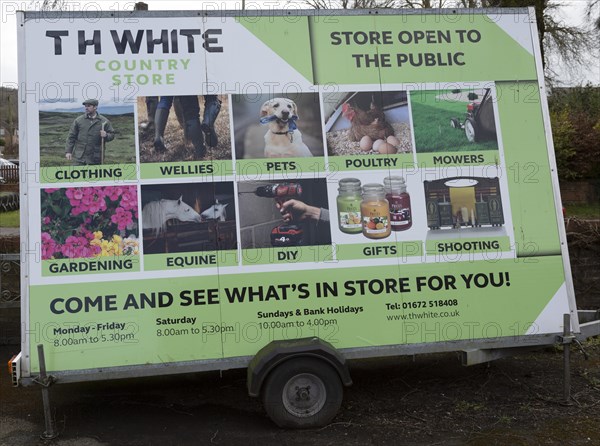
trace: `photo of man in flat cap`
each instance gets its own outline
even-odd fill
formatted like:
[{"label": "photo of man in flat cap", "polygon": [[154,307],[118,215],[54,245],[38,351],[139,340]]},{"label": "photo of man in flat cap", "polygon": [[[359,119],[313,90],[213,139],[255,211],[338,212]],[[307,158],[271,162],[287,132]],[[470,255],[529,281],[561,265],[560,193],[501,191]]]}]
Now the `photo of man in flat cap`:
[{"label": "photo of man in flat cap", "polygon": [[99,101],[95,99],[88,99],[83,102],[85,109],[85,114],[78,116],[73,122],[70,128],[66,144],[65,153],[65,157],[75,165],[94,165],[103,164],[106,146],[106,143],[112,141],[115,137],[115,132],[109,120],[97,112]]}]

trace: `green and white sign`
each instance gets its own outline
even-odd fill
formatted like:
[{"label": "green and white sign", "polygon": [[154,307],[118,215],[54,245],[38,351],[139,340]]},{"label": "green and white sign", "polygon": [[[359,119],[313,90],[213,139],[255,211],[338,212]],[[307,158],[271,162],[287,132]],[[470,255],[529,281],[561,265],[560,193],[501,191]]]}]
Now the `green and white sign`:
[{"label": "green and white sign", "polygon": [[250,357],[272,340],[318,336],[340,349],[414,345],[562,333],[562,315],[575,310],[570,276],[565,273],[564,233],[557,211],[556,179],[534,19],[527,10],[465,12],[452,10],[438,13],[362,12],[324,16],[316,13],[253,15],[138,12],[134,21],[103,12],[91,27],[84,14],[74,13],[51,20],[37,20],[37,14],[23,13],[20,34],[22,84],[40,93],[23,96],[21,160],[28,168],[21,198],[26,232],[23,350],[29,353],[23,374],[38,371],[35,346],[43,343],[49,372]]}]

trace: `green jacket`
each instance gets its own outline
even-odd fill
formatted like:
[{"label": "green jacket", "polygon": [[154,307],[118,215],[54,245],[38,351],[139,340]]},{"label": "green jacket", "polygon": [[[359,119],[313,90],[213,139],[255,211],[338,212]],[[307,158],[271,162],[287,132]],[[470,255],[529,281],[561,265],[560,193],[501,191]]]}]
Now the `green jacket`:
[{"label": "green jacket", "polygon": [[102,139],[99,134],[103,124],[108,136],[104,137],[105,142],[112,141],[115,136],[115,132],[110,122],[103,116],[97,113],[93,119],[89,118],[86,113],[76,118],[71,126],[66,145],[66,153],[71,153],[75,161],[80,164],[101,164],[101,147]]}]

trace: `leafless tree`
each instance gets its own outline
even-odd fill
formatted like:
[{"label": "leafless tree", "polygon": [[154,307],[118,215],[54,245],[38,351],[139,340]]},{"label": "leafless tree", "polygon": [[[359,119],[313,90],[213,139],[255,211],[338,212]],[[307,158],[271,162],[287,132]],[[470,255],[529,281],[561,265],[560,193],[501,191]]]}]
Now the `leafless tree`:
[{"label": "leafless tree", "polygon": [[39,9],[42,10],[48,10],[46,11],[55,10],[59,10],[63,9],[63,8],[67,2],[66,0],[44,0],[42,1],[32,1],[30,2],[36,6],[39,4]]},{"label": "leafless tree", "polygon": [[369,9],[390,8],[399,7],[400,0],[305,0],[301,2],[314,9]]},{"label": "leafless tree", "polygon": [[[545,9],[541,12],[542,18],[537,20],[538,24],[538,32],[542,50],[543,61],[545,65],[548,77],[555,77],[556,73],[553,66],[561,65],[568,71],[574,71],[579,67],[586,64],[590,54],[593,50],[598,48],[598,39],[593,37],[589,31],[583,28],[574,26],[569,26],[559,19],[557,12],[560,4],[546,0],[547,5]],[[548,55],[553,56],[557,59],[557,63],[548,63],[549,60]],[[539,11],[536,7],[536,17]]]},{"label": "leafless tree", "polygon": [[600,0],[590,0],[586,9],[586,15],[589,20],[593,22],[593,26],[594,26],[596,30],[600,31]]},{"label": "leafless tree", "polygon": [[403,0],[400,7],[413,9],[424,8],[428,9],[431,8],[441,8],[454,7],[456,2],[451,0]]}]

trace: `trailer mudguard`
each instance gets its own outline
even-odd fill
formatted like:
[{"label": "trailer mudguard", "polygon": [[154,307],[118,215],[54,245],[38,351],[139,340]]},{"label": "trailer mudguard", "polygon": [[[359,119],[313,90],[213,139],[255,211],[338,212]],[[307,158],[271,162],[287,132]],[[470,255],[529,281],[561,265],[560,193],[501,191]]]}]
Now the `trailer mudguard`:
[{"label": "trailer mudguard", "polygon": [[267,376],[275,367],[292,358],[301,357],[313,357],[318,358],[333,366],[338,373],[342,382],[346,386],[350,386],[352,382],[344,356],[329,343],[316,337],[296,339],[272,341],[260,350],[254,357],[248,366],[247,373],[248,379],[247,383],[249,395],[255,397],[259,395],[264,381]]}]

